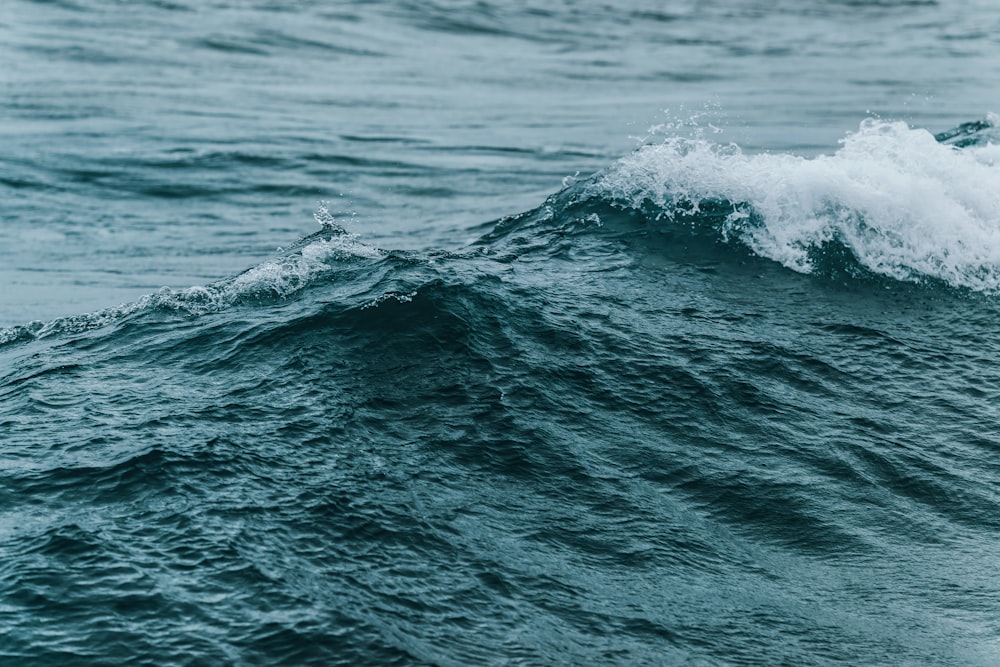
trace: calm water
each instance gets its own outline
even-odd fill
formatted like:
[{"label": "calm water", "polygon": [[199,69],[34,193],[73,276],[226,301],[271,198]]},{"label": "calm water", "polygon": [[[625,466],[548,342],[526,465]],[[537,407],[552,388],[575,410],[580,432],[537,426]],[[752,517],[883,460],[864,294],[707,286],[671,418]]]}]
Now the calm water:
[{"label": "calm water", "polygon": [[1000,662],[1000,123],[1000,6],[990,2],[594,2],[5,1],[0,16],[0,655],[4,664],[158,665],[775,664],[991,665]]}]

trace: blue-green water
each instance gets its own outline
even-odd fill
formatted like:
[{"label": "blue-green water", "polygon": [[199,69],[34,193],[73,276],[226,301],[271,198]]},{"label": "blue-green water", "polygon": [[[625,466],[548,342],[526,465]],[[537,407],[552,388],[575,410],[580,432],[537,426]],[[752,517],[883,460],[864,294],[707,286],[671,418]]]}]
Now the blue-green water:
[{"label": "blue-green water", "polygon": [[510,3],[10,2],[0,16],[0,267],[0,654],[3,664],[143,665],[996,664],[1000,659],[1000,236],[1000,121],[990,113],[1000,61],[1000,10],[987,3],[888,2]]}]

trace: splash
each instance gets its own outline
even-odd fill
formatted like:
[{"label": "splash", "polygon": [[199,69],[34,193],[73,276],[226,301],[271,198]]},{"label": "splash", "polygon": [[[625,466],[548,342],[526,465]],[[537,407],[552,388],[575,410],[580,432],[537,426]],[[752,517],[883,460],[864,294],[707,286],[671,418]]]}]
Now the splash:
[{"label": "splash", "polygon": [[[786,154],[744,154],[736,144],[722,145],[703,139],[669,138],[659,144],[645,146],[621,160],[592,184],[590,193],[636,209],[650,203],[661,210],[660,220],[674,219],[676,212],[697,213],[702,202],[731,202],[732,210],[725,222],[723,234],[748,245],[754,252],[800,272],[813,272],[815,251],[831,243],[841,244],[868,270],[900,280],[938,279],[957,287],[992,293],[1000,293],[1000,147],[989,141],[965,141],[963,149],[940,142],[927,130],[911,128],[904,123],[867,118],[856,132],[848,135],[835,153],[810,159]],[[996,117],[991,115],[985,125],[992,128]]]}]

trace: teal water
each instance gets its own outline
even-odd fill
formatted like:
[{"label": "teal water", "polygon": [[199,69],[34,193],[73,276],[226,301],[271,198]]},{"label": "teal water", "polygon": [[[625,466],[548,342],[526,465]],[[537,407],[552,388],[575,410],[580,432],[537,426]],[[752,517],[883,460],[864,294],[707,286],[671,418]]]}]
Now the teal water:
[{"label": "teal water", "polygon": [[505,664],[994,664],[1000,657],[999,409],[1000,123],[990,110],[1000,12],[985,4],[910,3],[635,3],[626,10],[590,3],[211,3],[16,2],[0,22],[5,60],[0,181],[4,293],[0,294],[0,651],[4,664],[158,665]]}]

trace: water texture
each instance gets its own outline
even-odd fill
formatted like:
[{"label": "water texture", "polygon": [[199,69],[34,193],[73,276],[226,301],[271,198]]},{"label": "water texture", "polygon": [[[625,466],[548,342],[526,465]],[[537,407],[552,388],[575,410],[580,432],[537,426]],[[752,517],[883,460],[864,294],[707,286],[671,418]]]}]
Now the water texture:
[{"label": "water texture", "polygon": [[28,665],[522,665],[995,664],[1000,660],[1000,334],[1000,122],[993,97],[1000,63],[1000,10],[987,2],[513,2],[8,2],[0,18],[0,488],[0,661]]}]

